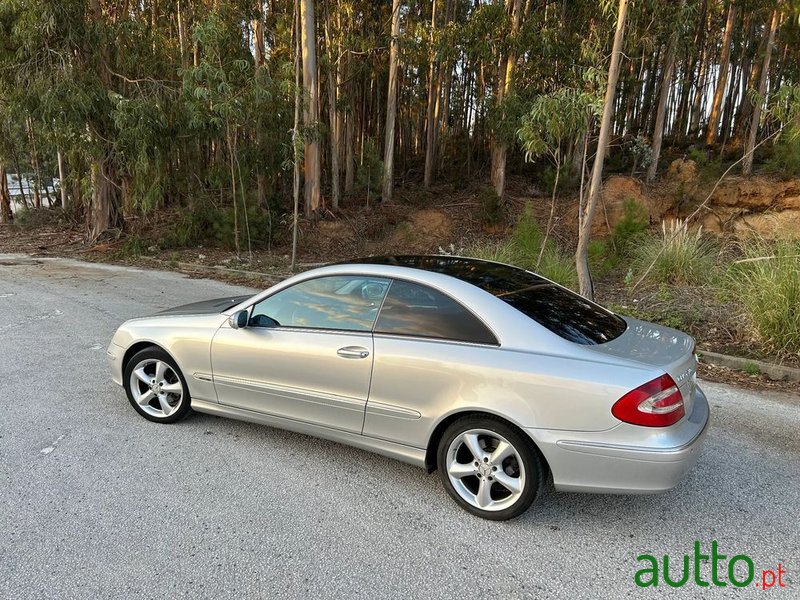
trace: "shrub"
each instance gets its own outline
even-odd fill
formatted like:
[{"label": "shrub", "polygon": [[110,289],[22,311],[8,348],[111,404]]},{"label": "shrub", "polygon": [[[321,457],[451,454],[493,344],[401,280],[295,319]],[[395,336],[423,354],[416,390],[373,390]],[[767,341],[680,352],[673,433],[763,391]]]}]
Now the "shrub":
[{"label": "shrub", "polygon": [[702,227],[695,232],[689,230],[687,221],[678,219],[667,225],[666,221],[662,222],[661,234],[644,238],[633,250],[633,271],[639,277],[645,276],[654,283],[673,284],[685,283],[694,284],[703,283],[709,279],[716,260],[716,252],[713,246],[702,237]]},{"label": "shrub", "polygon": [[487,225],[494,225],[500,223],[503,219],[503,211],[501,201],[494,188],[490,186],[486,186],[478,193],[478,203],[477,216],[480,221]]},{"label": "shrub", "polygon": [[[165,238],[162,245],[166,248],[179,248],[202,245],[215,245],[227,248],[234,248],[234,215],[232,206],[218,207],[210,202],[201,201],[183,211],[172,233]],[[255,247],[268,245],[276,225],[274,217],[265,209],[250,202],[245,213],[240,205],[238,215],[240,250],[247,250],[247,232],[249,227],[251,245]]]},{"label": "shrub", "polygon": [[631,198],[625,198],[623,205],[623,214],[621,219],[615,226],[610,237],[610,241],[616,253],[620,257],[626,257],[630,256],[631,251],[635,244],[642,239],[649,226],[649,215],[646,208]]},{"label": "shrub", "polygon": [[535,218],[529,203],[524,210],[513,230],[511,237],[508,241],[501,243],[480,244],[466,249],[465,254],[479,258],[512,264],[538,273],[568,288],[576,289],[578,282],[574,263],[571,256],[562,252],[551,237],[545,241],[544,233]]},{"label": "shrub", "polygon": [[785,241],[769,243],[759,239],[742,244],[743,259],[732,264],[727,273],[727,284],[729,291],[739,299],[752,328],[766,349],[779,352],[800,353],[800,243]]}]

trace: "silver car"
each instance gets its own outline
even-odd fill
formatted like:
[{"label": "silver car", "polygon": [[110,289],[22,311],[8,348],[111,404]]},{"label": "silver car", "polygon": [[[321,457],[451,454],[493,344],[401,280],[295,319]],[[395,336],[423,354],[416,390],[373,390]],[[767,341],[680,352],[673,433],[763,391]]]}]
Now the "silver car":
[{"label": "silver car", "polygon": [[199,302],[123,323],[114,336],[107,353],[115,382],[123,386],[134,409],[151,422],[172,423],[195,411],[266,424],[349,444],[439,472],[446,491],[461,507],[478,516],[499,521],[517,516],[531,505],[549,473],[557,490],[612,493],[655,493],[673,488],[696,461],[709,419],[708,402],[696,382],[695,340],[681,332],[615,314],[534,273],[499,263],[452,256],[402,256],[373,258],[319,268],[294,276],[256,295]]}]

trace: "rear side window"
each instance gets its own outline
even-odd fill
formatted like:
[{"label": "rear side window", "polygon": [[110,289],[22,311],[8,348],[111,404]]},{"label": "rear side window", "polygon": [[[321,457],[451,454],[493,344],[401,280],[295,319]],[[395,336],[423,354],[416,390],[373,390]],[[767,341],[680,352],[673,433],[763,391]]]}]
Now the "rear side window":
[{"label": "rear side window", "polygon": [[446,339],[458,341],[485,344],[498,345],[497,340],[484,324],[470,311],[448,296],[427,286],[398,280],[394,280],[389,288],[374,329],[376,333]]}]

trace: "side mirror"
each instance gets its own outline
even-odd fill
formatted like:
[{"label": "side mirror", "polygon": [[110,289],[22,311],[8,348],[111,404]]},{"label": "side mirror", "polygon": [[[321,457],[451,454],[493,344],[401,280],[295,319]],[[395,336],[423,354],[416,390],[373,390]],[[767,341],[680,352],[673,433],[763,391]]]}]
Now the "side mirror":
[{"label": "side mirror", "polygon": [[235,313],[229,318],[228,322],[232,329],[238,329],[245,328],[248,323],[248,310],[240,310]]}]

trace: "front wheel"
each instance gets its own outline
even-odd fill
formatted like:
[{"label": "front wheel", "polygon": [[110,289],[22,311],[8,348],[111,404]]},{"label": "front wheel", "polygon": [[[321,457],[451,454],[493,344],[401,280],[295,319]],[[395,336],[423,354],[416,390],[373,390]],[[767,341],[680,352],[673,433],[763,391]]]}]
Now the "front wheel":
[{"label": "front wheel", "polygon": [[137,352],[127,363],[124,371],[123,382],[130,403],[139,414],[150,421],[165,423],[173,423],[185,417],[190,411],[190,398],[184,377],[172,358],[162,348],[150,347]]},{"label": "front wheel", "polygon": [[437,462],[444,487],[453,499],[467,511],[477,516],[492,520],[505,520],[513,518],[525,512],[536,498],[538,491],[542,486],[544,469],[540,456],[532,441],[504,421],[488,417],[465,417],[456,421],[447,428],[439,443]]}]

